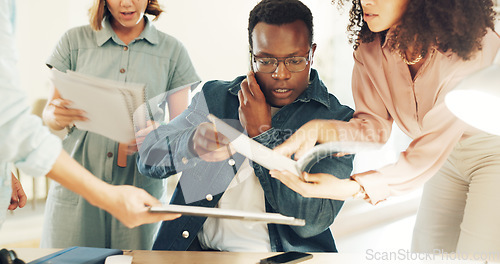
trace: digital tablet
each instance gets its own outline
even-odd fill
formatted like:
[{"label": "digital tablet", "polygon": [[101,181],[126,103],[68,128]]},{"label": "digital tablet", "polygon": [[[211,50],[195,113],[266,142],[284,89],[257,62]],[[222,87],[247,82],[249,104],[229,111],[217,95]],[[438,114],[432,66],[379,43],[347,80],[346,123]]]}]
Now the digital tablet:
[{"label": "digital tablet", "polygon": [[164,206],[150,207],[149,212],[166,213],[177,213],[185,215],[208,217],[224,218],[248,221],[257,221],[278,224],[298,226],[305,226],[305,220],[287,216],[277,213],[260,213],[237,210],[205,207],[181,205],[162,205]]}]

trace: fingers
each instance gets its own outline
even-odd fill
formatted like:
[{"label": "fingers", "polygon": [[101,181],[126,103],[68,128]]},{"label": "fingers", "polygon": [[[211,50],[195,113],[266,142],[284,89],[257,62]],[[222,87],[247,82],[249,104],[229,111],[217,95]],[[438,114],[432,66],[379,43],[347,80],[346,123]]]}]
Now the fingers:
[{"label": "fingers", "polygon": [[213,124],[209,123],[202,123],[197,129],[195,133],[198,137],[196,143],[200,144],[200,147],[203,147],[210,151],[215,150],[222,147],[226,147],[230,143],[229,139],[222,134],[217,132]]},{"label": "fingers", "polygon": [[158,200],[152,196],[148,194],[145,198],[144,203],[148,215],[146,216],[153,222],[172,220],[177,218],[181,216],[181,214],[165,213],[153,213],[149,212],[149,207],[158,206],[162,206],[162,203]]},{"label": "fingers", "polygon": [[147,127],[136,132],[136,135],[135,133],[136,138],[143,137],[147,136],[150,132],[154,130],[160,126],[160,124],[156,122],[147,121]]},{"label": "fingers", "polygon": [[[270,174],[272,177],[277,179],[291,189],[305,197],[309,196],[307,191],[308,187],[311,183],[307,183],[302,180],[294,174],[288,171],[282,171],[272,170],[271,169]],[[305,175],[302,176],[305,177]]]},{"label": "fingers", "polygon": [[136,153],[140,147],[142,145],[136,144],[132,144],[134,145],[128,145],[126,151],[127,149],[127,155],[132,155]]},{"label": "fingers", "polygon": [[306,183],[312,183],[316,184],[321,182],[321,181],[324,176],[323,174],[310,174],[306,172],[303,172],[302,175],[303,178]]},{"label": "fingers", "polygon": [[[273,151],[277,152],[285,156],[290,157],[295,153],[296,153],[300,150],[301,151],[303,151],[302,143],[301,139],[300,139],[294,134],[288,139],[280,145],[274,148]],[[300,157],[297,155],[294,156],[296,160]]]},{"label": "fingers", "polygon": [[295,153],[294,159],[297,160],[305,154],[312,148],[317,144],[318,134],[317,122],[312,122],[314,121],[310,121],[297,130],[294,134],[279,146],[273,150],[277,152],[289,157]]},{"label": "fingers", "polygon": [[19,182],[19,188],[17,190],[18,201],[18,205],[21,209],[22,208],[26,205],[27,201],[27,196],[24,191]]},{"label": "fingers", "polygon": [[142,224],[159,222],[162,221],[166,221],[175,219],[181,216],[181,214],[161,213],[153,213],[149,212],[149,208],[153,206],[162,206],[162,203],[158,200],[149,194],[147,193],[143,193],[142,198],[141,196],[143,203],[143,207],[138,210],[143,212],[142,213],[140,219],[141,220],[136,223],[135,223],[130,227],[134,227]]},{"label": "fingers", "polygon": [[230,142],[224,135],[216,131],[213,124],[209,123],[202,123],[197,129],[193,137],[193,148],[200,158],[204,160],[209,162],[225,160],[225,159],[229,158],[231,153],[228,150],[228,146]]},{"label": "fingers", "polygon": [[241,111],[241,106],[247,104],[247,101],[245,101],[245,96],[243,94],[243,90],[242,88],[239,92],[238,90],[238,97],[240,104],[239,111]]},{"label": "fingers", "polygon": [[146,136],[153,131],[158,128],[161,124],[157,122],[153,121],[147,121],[147,127],[136,132],[135,135],[136,139],[133,141],[129,143],[128,154],[130,155],[138,151],[139,148],[141,148]]},{"label": "fingers", "polygon": [[133,186],[122,185],[118,186],[111,186],[107,193],[110,199],[105,200],[104,204],[107,206],[102,208],[109,212],[121,222],[121,223],[129,228],[132,228],[140,225],[158,222],[166,220],[171,220],[180,217],[180,214],[158,214],[149,212],[149,208],[152,206],[159,206],[163,205],[159,201],[144,190]]},{"label": "fingers", "polygon": [[11,200],[10,204],[8,208],[9,210],[13,210],[17,208],[18,207],[23,208],[25,205],[27,201],[27,197],[23,189],[21,184],[18,180],[14,175],[11,176],[12,180],[12,191]]},{"label": "fingers", "polygon": [[15,191],[13,191],[11,197],[10,204],[8,208],[8,210],[14,210],[18,207],[19,201],[17,194],[17,192]]},{"label": "fingers", "polygon": [[78,109],[70,108],[73,102],[60,98],[52,100],[49,104],[49,109],[52,113],[55,123],[61,127],[67,126],[71,124],[75,121],[88,121],[88,118],[85,116],[86,112],[82,110]]},{"label": "fingers", "polygon": [[255,77],[255,73],[252,71],[250,71],[247,75],[248,84],[248,88],[255,99],[262,102],[266,101],[265,95],[263,93]]},{"label": "fingers", "polygon": [[9,205],[8,210],[14,210],[18,208],[18,205],[19,203],[16,196],[15,198],[13,193],[13,197],[12,197]]},{"label": "fingers", "polygon": [[56,107],[65,108],[69,108],[69,107],[72,103],[72,101],[63,99],[62,98],[58,98],[53,100],[48,104],[52,105]]},{"label": "fingers", "polygon": [[85,117],[86,112],[85,111],[77,109],[73,109],[67,108],[56,107],[54,111],[54,115],[59,119],[64,120],[64,119],[71,120],[75,120],[86,121],[89,119]]},{"label": "fingers", "polygon": [[248,78],[247,77],[240,85],[241,89],[240,90],[238,93],[238,97],[240,102],[240,105],[246,105],[253,97],[249,88]]}]

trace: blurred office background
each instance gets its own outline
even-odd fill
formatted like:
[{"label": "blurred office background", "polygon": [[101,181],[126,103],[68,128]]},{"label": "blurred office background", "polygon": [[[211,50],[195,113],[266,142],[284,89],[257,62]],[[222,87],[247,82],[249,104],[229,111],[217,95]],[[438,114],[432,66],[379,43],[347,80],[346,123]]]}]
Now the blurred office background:
[{"label": "blurred office background", "polygon": [[[248,13],[258,1],[254,0],[158,0],[166,12],[153,24],[159,29],[175,37],[184,43],[198,72],[204,81],[216,79],[232,80],[236,76],[247,74],[249,64],[247,30]],[[17,2],[17,34],[19,62],[17,66],[20,72],[21,86],[29,95],[29,100],[35,113],[40,113],[43,101],[48,95],[52,86],[45,61],[64,32],[72,27],[88,24],[87,11],[94,0],[24,0]],[[404,196],[393,198],[376,206],[372,206],[362,201],[347,201],[335,223],[331,227],[336,239],[340,252],[364,253],[367,249],[382,250],[409,249],[413,225],[419,202],[420,189]],[[331,92],[337,96],[341,102],[354,108],[350,86],[352,65],[352,47],[347,43],[346,29],[348,8],[340,10],[328,0],[302,0],[313,11],[314,21],[314,41],[318,44],[313,65],[319,72],[321,77]],[[38,247],[41,231],[44,200],[46,195],[48,181],[44,178],[34,178],[21,172],[21,181],[31,200],[27,206],[10,214],[0,233],[0,247]],[[400,152],[409,143],[409,139],[395,127],[391,138],[383,150],[359,155],[356,159],[355,171],[375,169],[395,160]]]}]

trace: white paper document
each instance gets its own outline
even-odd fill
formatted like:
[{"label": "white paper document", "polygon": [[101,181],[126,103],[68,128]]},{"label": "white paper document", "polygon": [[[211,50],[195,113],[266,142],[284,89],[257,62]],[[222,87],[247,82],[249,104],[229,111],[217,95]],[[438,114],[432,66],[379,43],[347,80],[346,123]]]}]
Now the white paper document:
[{"label": "white paper document", "polygon": [[234,219],[248,221],[256,221],[279,224],[299,226],[305,226],[305,220],[287,216],[277,213],[263,213],[251,212],[239,210],[215,208],[183,205],[162,205],[164,206],[152,207],[148,210],[151,212],[166,213],[178,213],[186,215],[221,218]]},{"label": "white paper document", "polygon": [[145,127],[147,116],[145,93],[145,84],[128,83],[99,78],[74,72],[69,70],[64,73],[52,68],[52,81],[62,98],[72,101],[71,108],[84,110],[89,121],[75,121],[75,125],[78,129],[90,131],[104,136],[116,141],[126,143],[135,139],[135,127]]},{"label": "white paper document", "polygon": [[270,170],[288,170],[301,178],[301,172],[306,170],[318,161],[335,153],[347,153],[352,154],[365,151],[371,151],[380,149],[383,145],[379,143],[365,142],[352,142],[344,141],[330,142],[317,145],[296,161],[278,153],[252,139],[211,114],[207,117],[215,126],[216,130],[226,136],[231,142],[231,146],[239,153]]}]

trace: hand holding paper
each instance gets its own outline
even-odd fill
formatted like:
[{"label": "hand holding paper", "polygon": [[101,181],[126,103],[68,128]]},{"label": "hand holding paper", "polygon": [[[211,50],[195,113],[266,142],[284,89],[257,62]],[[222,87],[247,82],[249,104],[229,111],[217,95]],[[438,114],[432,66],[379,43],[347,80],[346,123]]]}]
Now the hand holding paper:
[{"label": "hand holding paper", "polygon": [[262,166],[270,170],[287,171],[297,176],[301,177],[303,171],[307,171],[318,161],[335,153],[356,153],[361,151],[378,150],[384,145],[378,143],[364,142],[341,142],[339,141],[326,143],[315,146],[304,154],[301,158],[295,161],[283,155],[264,146],[235,129],[211,114],[207,116],[215,125],[218,131],[226,136],[231,142],[231,146],[239,153],[256,162]]},{"label": "hand holding paper", "polygon": [[113,140],[123,143],[127,143],[135,139],[135,126],[140,127],[145,127],[146,123],[146,114],[145,85],[108,80],[70,71],[64,73],[52,68],[52,80],[61,98],[71,101],[71,105],[66,101],[54,101],[54,111],[65,112],[60,116],[68,115],[68,119],[61,119],[61,125],[66,124],[70,124],[69,120],[74,121],[75,125],[80,129],[100,134]]},{"label": "hand holding paper", "polygon": [[233,153],[234,155],[234,150],[231,150],[229,146],[230,141],[222,133],[218,132],[214,124],[206,122],[207,123],[201,123],[197,128],[193,136],[192,141],[192,145],[193,149],[201,159],[210,162],[215,162],[224,160],[229,158]]},{"label": "hand holding paper", "polygon": [[69,126],[73,125],[75,121],[89,121],[84,110],[78,109],[73,108],[72,101],[61,98],[59,93],[56,88],[54,92],[53,98],[55,98],[48,103],[44,112],[45,120],[52,120],[48,121],[48,125],[55,130],[59,130]]}]

